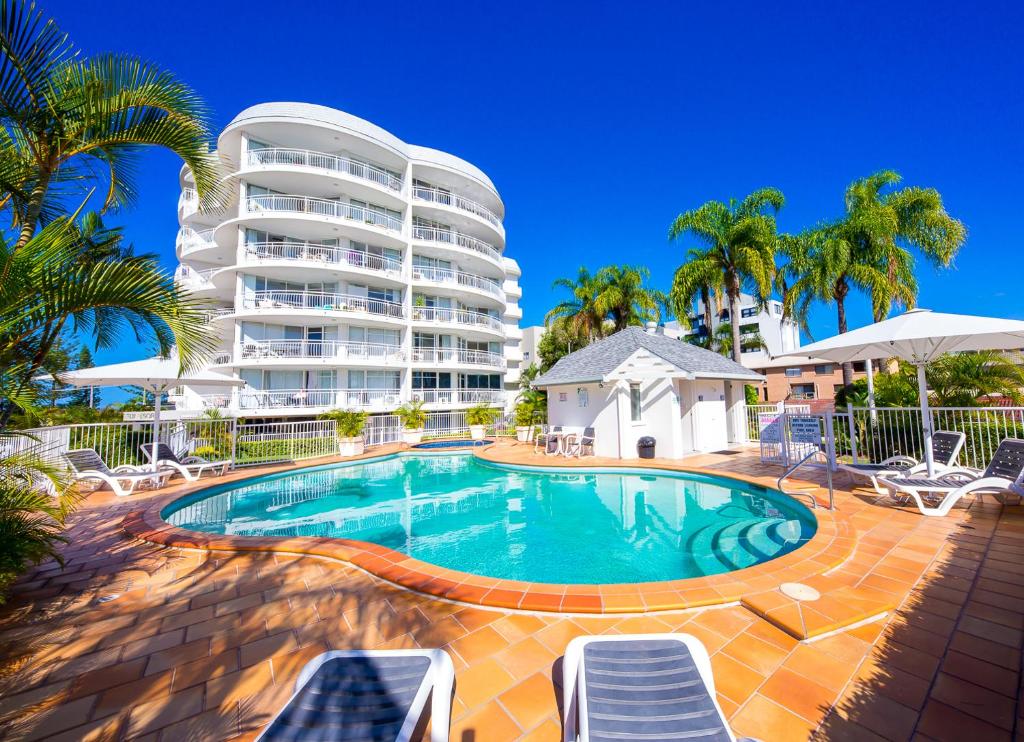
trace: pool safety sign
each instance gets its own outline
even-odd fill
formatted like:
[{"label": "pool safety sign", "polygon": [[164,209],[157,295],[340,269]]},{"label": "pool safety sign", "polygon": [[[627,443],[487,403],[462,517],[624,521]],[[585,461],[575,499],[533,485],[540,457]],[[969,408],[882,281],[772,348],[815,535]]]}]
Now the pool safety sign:
[{"label": "pool safety sign", "polygon": [[758,421],[762,462],[786,466],[799,460],[822,445],[821,417],[807,415],[791,415],[777,412],[759,413]]}]

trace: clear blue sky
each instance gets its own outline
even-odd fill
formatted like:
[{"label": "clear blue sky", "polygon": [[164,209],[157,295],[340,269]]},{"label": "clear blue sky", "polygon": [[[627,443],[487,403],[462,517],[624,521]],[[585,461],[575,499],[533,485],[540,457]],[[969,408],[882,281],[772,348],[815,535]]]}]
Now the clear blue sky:
[{"label": "clear blue sky", "polygon": [[[539,323],[554,301],[553,279],[617,261],[648,265],[656,285],[666,289],[685,248],[667,243],[666,230],[676,214],[710,199],[727,199],[770,184],[783,190],[788,202],[779,219],[782,230],[794,231],[839,214],[847,182],[883,168],[897,169],[909,184],[937,187],[951,213],[967,223],[970,236],[953,269],[940,273],[921,265],[921,307],[1024,319],[1018,288],[1024,167],[1021,32],[1024,10],[1022,3],[902,3],[853,4],[689,3],[468,3],[218,2],[191,4],[106,0],[101,13],[90,3],[41,1],[86,54],[107,50],[137,53],[178,73],[209,101],[218,130],[246,105],[273,100],[306,101],[336,107],[379,124],[406,141],[449,151],[476,164],[491,176],[507,205],[508,252],[522,267],[524,325]],[[152,153],[144,159],[139,206],[107,220],[123,224],[137,248],[154,252],[173,270],[178,162],[170,154]],[[812,330],[818,339],[836,332],[835,307],[818,306],[812,315]],[[140,357],[143,349],[129,345],[99,356],[101,362]],[[869,322],[868,305],[858,298],[850,306],[852,326]]]}]

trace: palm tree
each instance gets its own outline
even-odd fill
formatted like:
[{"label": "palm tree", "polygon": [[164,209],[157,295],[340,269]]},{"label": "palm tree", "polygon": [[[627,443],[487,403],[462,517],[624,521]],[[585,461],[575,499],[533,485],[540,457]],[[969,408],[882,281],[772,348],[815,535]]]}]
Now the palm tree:
[{"label": "palm tree", "polygon": [[650,320],[660,321],[663,306],[667,303],[663,292],[643,286],[650,276],[649,270],[644,266],[612,265],[603,268],[598,271],[595,278],[599,285],[599,292],[595,303],[598,310],[603,316],[610,316],[614,331],[619,331],[631,325],[643,324]]},{"label": "palm tree", "polygon": [[[947,214],[937,190],[910,187],[884,193],[883,189],[900,183],[901,177],[893,171],[883,171],[856,181],[847,188],[845,202],[846,213],[842,219],[812,229],[784,247],[790,261],[784,270],[792,282],[784,299],[785,311],[790,315],[805,313],[812,301],[836,302],[839,334],[848,330],[845,302],[851,290],[855,288],[870,294],[873,318],[877,321],[886,318],[894,306],[913,307],[918,292],[911,249],[916,249],[936,266],[947,267],[966,238],[966,229],[962,223]],[[843,364],[844,385],[852,384],[852,364]]]},{"label": "palm tree", "polygon": [[[722,275],[712,261],[704,259],[705,251],[690,248],[687,252],[687,262],[696,264],[693,268],[694,273],[686,283],[675,282],[668,296],[668,304],[673,307],[680,325],[691,328],[690,310],[696,301],[702,310],[703,330],[700,341],[694,343],[710,349],[712,342],[712,329],[714,325],[714,318],[720,314],[723,301]],[[704,270],[704,275],[695,275],[700,270]]]},{"label": "palm tree", "polygon": [[599,303],[599,298],[602,288],[602,283],[598,276],[590,273],[585,267],[580,267],[576,279],[564,278],[557,279],[553,284],[553,288],[563,288],[569,291],[572,298],[558,303],[545,317],[545,322],[549,324],[558,318],[566,318],[575,334],[585,336],[588,342],[603,336],[604,332],[603,323],[608,311],[603,311]]},{"label": "palm tree", "polygon": [[16,408],[31,409],[37,393],[32,381],[67,328],[91,336],[96,347],[108,348],[130,339],[137,343],[154,336],[162,355],[176,347],[185,371],[195,367],[211,349],[211,340],[206,331],[202,303],[188,297],[173,281],[173,277],[158,268],[155,257],[135,254],[123,245],[120,230],[104,228],[99,220],[88,215],[79,222],[60,216],[40,230],[22,248],[0,241],[0,336],[0,426],[5,425]]},{"label": "palm tree", "polygon": [[67,36],[28,0],[1,0],[0,11],[0,207],[9,209],[18,235],[14,249],[24,248],[39,226],[64,213],[61,202],[73,196],[76,208],[95,187],[98,173],[105,174],[101,189],[104,210],[130,204],[136,197],[134,178],[140,149],[147,146],[163,147],[177,153],[191,170],[200,197],[211,198],[218,189],[218,172],[208,146],[210,137],[205,106],[193,90],[166,71],[134,56],[107,54],[81,59]]},{"label": "palm tree", "polygon": [[1019,405],[1024,399],[1024,370],[1004,354],[996,351],[982,351],[970,353],[948,354],[941,357],[927,367],[926,374],[932,397],[936,406],[951,407],[969,407],[978,405],[978,400],[984,397],[990,401],[997,397],[1004,397]]},{"label": "palm tree", "polygon": [[699,295],[706,287],[709,297],[715,287],[720,287],[728,300],[733,342],[733,360],[740,363],[739,303],[742,290],[748,286],[757,299],[762,300],[770,295],[775,269],[775,253],[778,239],[775,215],[784,204],[784,195],[775,188],[763,188],[752,193],[739,202],[731,199],[728,205],[717,201],[709,201],[696,209],[679,214],[669,229],[669,239],[674,240],[687,233],[703,243],[703,250],[688,252],[688,261],[676,270],[671,294],[677,316],[688,315],[690,307],[686,300]]}]

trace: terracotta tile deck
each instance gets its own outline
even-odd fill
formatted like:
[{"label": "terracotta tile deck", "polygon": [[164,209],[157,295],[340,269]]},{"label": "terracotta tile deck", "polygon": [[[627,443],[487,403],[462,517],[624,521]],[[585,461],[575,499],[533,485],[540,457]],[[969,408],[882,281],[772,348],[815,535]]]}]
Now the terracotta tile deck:
[{"label": "terracotta tile deck", "polygon": [[[441,646],[451,654],[457,673],[451,739],[461,742],[559,739],[560,656],[569,640],[580,634],[683,631],[699,636],[711,653],[720,700],[736,733],[767,740],[814,739],[1024,739],[1020,678],[1024,623],[1024,511],[986,501],[938,520],[876,501],[862,492],[838,492],[835,526],[829,540],[846,539],[840,561],[824,558],[810,544],[783,568],[677,590],[690,606],[730,598],[725,605],[637,614],[520,612],[456,603],[402,589],[344,561],[294,553],[184,550],[130,538],[119,525],[126,515],[187,491],[180,488],[120,500],[97,492],[71,522],[66,568],[44,563],[23,578],[0,613],[0,737],[7,739],[251,739],[288,696],[304,662],[327,648]],[[692,457],[686,466],[766,482],[776,474],[752,454]],[[793,577],[817,586],[824,597],[797,610],[775,596],[775,584]],[[601,592],[602,606],[628,608],[638,594],[650,608],[665,608],[649,592]],[[895,605],[884,617],[829,633],[839,620]],[[494,451],[508,460],[542,460],[516,445]],[[290,539],[284,548],[300,552],[310,546]],[[536,590],[538,608],[553,605]]]}]

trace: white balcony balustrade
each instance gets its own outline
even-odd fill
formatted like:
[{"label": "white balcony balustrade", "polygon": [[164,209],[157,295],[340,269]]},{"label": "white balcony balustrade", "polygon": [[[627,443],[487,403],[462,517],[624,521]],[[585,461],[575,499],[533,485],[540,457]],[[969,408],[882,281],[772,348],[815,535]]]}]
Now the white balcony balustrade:
[{"label": "white balcony balustrade", "polygon": [[339,391],[335,389],[286,389],[262,390],[246,387],[238,391],[238,405],[240,409],[306,408],[311,407],[326,408],[335,407]]},{"label": "white balcony balustrade", "polygon": [[362,223],[400,233],[402,229],[402,220],[369,208],[333,200],[296,195],[279,195],[273,194],[249,196],[246,200],[246,209],[249,214],[276,213],[297,213]]},{"label": "white balcony balustrade", "polygon": [[271,339],[273,340],[246,341],[241,344],[238,355],[241,360],[308,359],[319,359],[343,362],[374,364],[382,364],[403,362],[405,358],[404,349],[398,345],[351,342],[328,340],[317,341],[310,340]]},{"label": "white balcony balustrade", "polygon": [[482,240],[457,231],[414,225],[412,229],[413,240],[456,246],[474,251],[500,263],[502,253],[494,246]]},{"label": "white balcony balustrade", "polygon": [[244,250],[248,260],[288,260],[312,262],[335,266],[347,266],[397,276],[401,274],[403,265],[400,260],[350,249],[308,242],[286,242],[277,241],[247,243]]},{"label": "white balcony balustrade", "polygon": [[298,166],[341,173],[376,184],[395,192],[401,192],[403,184],[402,179],[382,168],[362,162],[355,161],[343,156],[301,149],[281,148],[252,149],[248,153],[248,164],[253,167],[266,166]]},{"label": "white balcony balustrade", "polygon": [[504,326],[501,319],[484,313],[467,310],[439,307],[413,306],[412,311],[412,318],[414,322],[448,323],[503,332]]},{"label": "white balcony balustrade", "polygon": [[478,275],[450,269],[417,266],[413,266],[412,271],[413,280],[477,289],[504,301],[504,293],[498,281]]},{"label": "white balcony balustrade", "polygon": [[403,305],[399,303],[362,296],[336,293],[297,291],[257,291],[243,297],[243,309],[272,309],[345,312],[364,313],[392,319],[401,319],[405,317],[405,311]]},{"label": "white balcony balustrade", "polygon": [[212,277],[217,269],[198,270],[186,265],[179,265],[175,272],[175,282],[187,290],[194,291],[209,289],[213,289]]},{"label": "white balcony balustrade", "polygon": [[453,348],[413,348],[412,353],[412,363],[482,366],[505,368],[505,360],[501,354],[487,351]]},{"label": "white balcony balustrade", "polygon": [[186,226],[179,229],[176,242],[179,253],[183,256],[198,250],[214,248],[218,246],[213,240],[214,229],[199,230],[195,230],[190,227]]},{"label": "white balcony balustrade", "polygon": [[414,200],[438,204],[454,208],[477,216],[497,227],[501,228],[501,221],[494,212],[478,202],[437,188],[420,186],[413,186],[412,195]]},{"label": "white balcony balustrade", "polygon": [[425,404],[440,404],[444,405],[463,404],[500,404],[504,402],[505,394],[502,390],[488,389],[412,389],[412,399],[419,399]]}]

